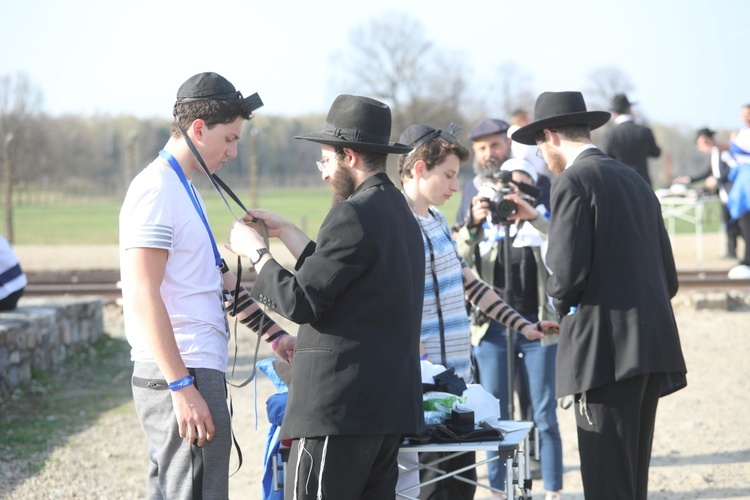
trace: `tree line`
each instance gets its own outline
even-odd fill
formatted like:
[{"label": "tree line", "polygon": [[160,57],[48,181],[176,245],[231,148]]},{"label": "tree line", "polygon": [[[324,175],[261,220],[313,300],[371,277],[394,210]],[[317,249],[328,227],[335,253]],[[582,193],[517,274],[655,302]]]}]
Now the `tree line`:
[{"label": "tree line", "polygon": [[[7,221],[13,206],[54,204],[89,199],[122,197],[132,177],[151,161],[168,139],[172,119],[143,119],[132,116],[48,116],[41,107],[42,96],[27,75],[0,75],[0,145],[2,149],[2,204]],[[391,106],[393,115],[393,141],[411,123],[427,123],[442,128],[455,121],[465,128],[459,139],[469,146],[465,134],[480,119],[487,117],[508,119],[514,110],[522,107],[532,112],[535,96],[528,75],[512,63],[501,64],[496,71],[497,78],[482,89],[470,88],[465,77],[469,73],[461,54],[440,47],[426,36],[420,22],[410,17],[389,15],[371,20],[352,32],[350,47],[333,58],[332,83],[384,101]],[[313,144],[292,139],[295,135],[321,129],[326,115],[315,114],[292,117],[264,115],[262,109],[251,121],[246,122],[237,157],[226,165],[220,176],[232,186],[260,188],[319,185],[320,177],[314,163],[319,157],[319,148]],[[662,187],[678,174],[694,174],[704,169],[706,161],[694,148],[694,131],[672,125],[650,123],[664,154],[651,165],[653,181]],[[598,68],[588,75],[589,87],[583,90],[589,109],[607,109],[612,95],[621,92],[632,92],[635,87],[627,76],[615,67]],[[392,157],[388,172],[396,179],[395,163]],[[472,168],[468,164],[462,168],[467,179],[471,176]],[[597,130],[593,138],[599,144],[603,132]],[[720,138],[729,131],[719,131]]]}]

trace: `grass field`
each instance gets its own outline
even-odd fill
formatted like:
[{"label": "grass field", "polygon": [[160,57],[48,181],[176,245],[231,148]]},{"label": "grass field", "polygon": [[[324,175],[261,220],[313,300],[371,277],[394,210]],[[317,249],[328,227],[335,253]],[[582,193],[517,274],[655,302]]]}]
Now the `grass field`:
[{"label": "grass field", "polygon": [[[76,204],[69,201],[63,205],[42,207],[21,206],[13,209],[14,244],[35,245],[75,245],[118,244],[118,218],[122,199],[107,201],[89,202]],[[313,238],[329,209],[331,195],[329,188],[263,190],[258,198],[260,207],[276,212],[295,223]],[[206,203],[212,230],[217,242],[226,239],[233,217],[223,202],[215,192],[201,188]],[[704,225],[704,232],[716,232],[720,223],[720,208],[717,202],[706,206]],[[452,199],[441,208],[449,223],[453,222],[460,199],[460,193],[456,193]],[[693,226],[683,221],[677,221],[676,229],[678,233],[693,231]],[[229,200],[232,209],[237,216],[241,216],[242,210]],[[236,192],[242,201],[249,199],[247,193]],[[5,221],[5,212],[0,210],[0,220]]]},{"label": "grass field", "polygon": [[[36,207],[24,206],[13,208],[14,244],[35,245],[75,245],[118,244],[118,219],[122,199],[78,204],[68,202],[60,206]],[[266,190],[260,193],[259,200],[260,207],[280,214],[293,222],[314,238],[330,207],[331,192],[327,187],[313,189]],[[202,192],[206,205],[212,230],[217,241],[224,241],[234,218],[216,192],[209,192],[203,187]],[[450,222],[458,206],[459,198],[455,197],[444,207]],[[233,211],[238,216],[242,215],[242,210],[228,198]],[[238,196],[246,203],[247,193],[237,192]],[[5,220],[5,212],[0,210],[0,220]]]}]

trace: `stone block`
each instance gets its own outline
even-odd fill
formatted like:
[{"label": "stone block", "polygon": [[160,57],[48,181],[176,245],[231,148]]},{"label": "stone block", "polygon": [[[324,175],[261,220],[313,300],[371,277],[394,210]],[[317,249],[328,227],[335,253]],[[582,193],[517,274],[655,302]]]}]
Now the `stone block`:
[{"label": "stone block", "polygon": [[43,372],[52,370],[69,356],[90,349],[92,344],[104,333],[103,316],[103,300],[98,297],[55,297],[31,298],[25,297],[15,311],[0,314],[0,397],[10,393],[22,382],[30,380],[35,372]]}]

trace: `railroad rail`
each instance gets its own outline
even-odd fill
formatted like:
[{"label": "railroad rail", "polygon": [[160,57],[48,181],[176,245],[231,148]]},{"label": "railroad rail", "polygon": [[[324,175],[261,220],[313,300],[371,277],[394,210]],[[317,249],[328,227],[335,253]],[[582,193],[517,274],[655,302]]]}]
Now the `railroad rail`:
[{"label": "railroad rail", "polygon": [[[115,270],[109,271],[79,271],[57,272],[27,272],[28,284],[23,295],[28,296],[75,295],[100,295],[108,299],[121,298],[120,272]],[[242,285],[249,289],[252,287],[256,276],[254,272],[244,271],[242,278]]]},{"label": "railroad rail", "polygon": [[[25,296],[76,295],[100,295],[112,300],[121,297],[120,280],[120,271],[111,271],[81,271],[59,272],[32,272],[26,273],[29,281],[25,291]],[[728,280],[726,271],[679,271],[680,290],[715,290],[719,291],[742,290],[750,290],[750,280]],[[249,290],[252,286],[256,276],[254,272],[244,272],[242,278],[242,284]]]}]

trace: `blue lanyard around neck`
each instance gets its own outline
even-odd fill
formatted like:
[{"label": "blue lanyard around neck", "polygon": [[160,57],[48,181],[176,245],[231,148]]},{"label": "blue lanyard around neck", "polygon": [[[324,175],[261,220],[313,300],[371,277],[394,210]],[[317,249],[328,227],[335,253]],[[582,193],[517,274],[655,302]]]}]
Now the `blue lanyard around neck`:
[{"label": "blue lanyard around neck", "polygon": [[160,150],[159,156],[168,162],[178,176],[189,196],[206,229],[211,242],[212,248],[216,263],[216,266],[220,268],[222,264],[222,260],[213,236],[206,218],[198,202],[192,187],[188,182],[177,160],[168,152],[164,150]]}]

